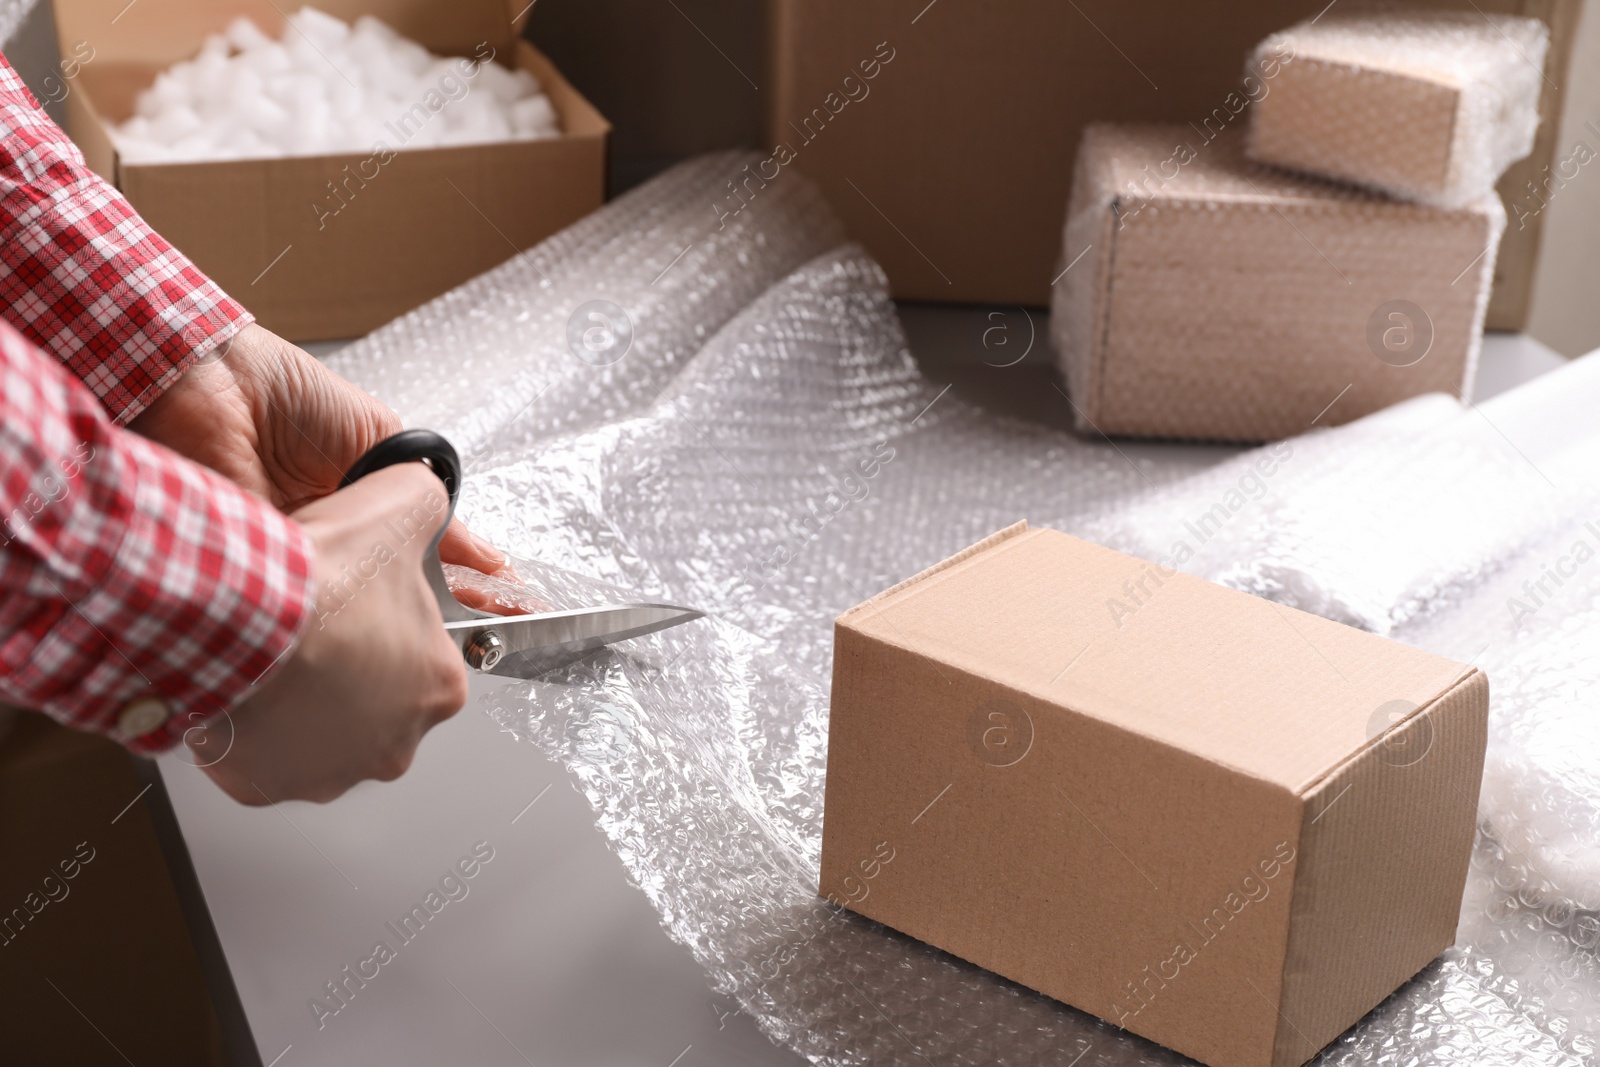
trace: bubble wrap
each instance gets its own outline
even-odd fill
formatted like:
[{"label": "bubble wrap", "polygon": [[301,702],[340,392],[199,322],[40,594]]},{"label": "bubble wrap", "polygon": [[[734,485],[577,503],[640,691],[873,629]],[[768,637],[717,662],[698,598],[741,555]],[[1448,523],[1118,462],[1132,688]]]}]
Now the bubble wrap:
[{"label": "bubble wrap", "polygon": [[8,44],[30,13],[38,0],[0,0],[0,45]]},{"label": "bubble wrap", "polygon": [[1090,536],[1114,548],[1385,636],[1396,627],[1480,583],[1570,512],[1571,498],[1550,480],[1570,470],[1569,485],[1582,485],[1582,466],[1600,461],[1600,439],[1578,442],[1535,463],[1496,428],[1493,402],[1482,411],[1468,409],[1452,398],[1432,393],[1336,429],[1316,431],[1230,460],[1164,494],[1154,494],[1096,524]]},{"label": "bubble wrap", "polygon": [[[1485,990],[1492,990],[1523,1018],[1555,1038],[1558,1048],[1585,1065],[1600,1062],[1600,716],[1596,710],[1597,652],[1600,643],[1600,496],[1586,488],[1571,492],[1573,519],[1556,525],[1517,554],[1454,609],[1425,616],[1396,633],[1401,639],[1481,666],[1491,678],[1490,730],[1480,807],[1480,832],[1459,929],[1457,953]],[[1546,467],[1562,487],[1583,485],[1552,464]]]},{"label": "bubble wrap", "polygon": [[1252,57],[1250,70],[1272,57],[1289,56],[1251,116],[1249,153],[1258,160],[1359,183],[1392,195],[1448,207],[1464,205],[1492,191],[1505,169],[1531,152],[1537,130],[1549,32],[1539,20],[1472,10],[1365,14],[1327,13],[1265,39]]},{"label": "bubble wrap", "polygon": [[[768,1034],[819,1064],[1172,1064],[1180,1057],[816,899],[833,615],[1019,517],[1079,532],[1148,493],[1177,492],[1178,463],[1132,463],[1114,448],[995,418],[924,380],[907,352],[881,270],[852,245],[824,250],[756,282],[747,261],[758,249],[800,248],[818,219],[790,211],[708,250],[680,283],[712,316],[703,337],[679,302],[650,299],[649,281],[679,249],[703,237],[706,223],[691,209],[669,221],[720,170],[699,161],[662,177],[585,223],[528,254],[559,284],[513,262],[407,317],[340,362],[345,371],[399,403],[407,421],[470,436],[478,457],[462,496],[463,517],[513,553],[526,588],[453,572],[508,601],[573,606],[621,597],[668,598],[707,610],[708,618],[611,649],[530,682],[504,682],[487,704],[503,727],[569,766],[625,867],[721,994],[734,998]],[[1582,1057],[1561,1050],[1563,1009],[1536,1007],[1492,948],[1454,950],[1323,1055],[1328,1064],[1580,1064]],[[564,321],[576,301],[620,290],[628,298],[635,345],[616,365],[591,367],[564,345]],[[592,248],[623,248],[629,219],[650,219],[634,263]],[[486,390],[454,384],[459,347]],[[503,389],[515,404],[486,412]]]},{"label": "bubble wrap", "polygon": [[1600,720],[1591,691],[1600,674],[1595,658],[1600,635],[1600,495],[1589,493],[1582,519],[1558,525],[1473,592],[1463,609],[1420,620],[1403,631],[1406,640],[1462,658],[1473,657],[1489,673],[1496,690],[1481,807],[1489,831],[1532,880],[1584,910],[1600,913]]},{"label": "bubble wrap", "polygon": [[[715,209],[749,160],[733,152],[687,162],[503,264],[341,350],[328,362],[348,378],[370,384],[373,392],[411,420],[448,436],[470,464],[482,463],[495,432],[514,425],[510,439],[526,445],[540,435],[618,417],[653,399],[718,328],[780,277],[843,239],[840,224],[812,185],[797,181],[772,181],[746,209],[720,223]],[[586,362],[574,356],[567,327],[584,303],[609,300],[631,319],[631,345],[612,362]]]}]

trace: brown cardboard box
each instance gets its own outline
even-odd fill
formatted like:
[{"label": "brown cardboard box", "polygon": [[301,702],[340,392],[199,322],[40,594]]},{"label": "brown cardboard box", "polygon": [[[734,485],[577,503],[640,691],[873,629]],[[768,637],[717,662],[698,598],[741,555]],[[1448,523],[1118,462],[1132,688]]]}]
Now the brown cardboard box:
[{"label": "brown cardboard box", "polygon": [[[1058,269],[1058,241],[1081,130],[1092,121],[1202,123],[1220,109],[1234,124],[1246,122],[1249,109],[1230,115],[1227,99],[1240,85],[1246,55],[1268,34],[1319,13],[1327,0],[1165,0],[1149,5],[1096,0],[1020,0],[1001,6],[909,0],[773,0],[773,90],[768,138],[793,148],[793,165],[819,182],[855,236],[886,269],[897,298],[1044,305]],[[1556,159],[1562,91],[1582,0],[1409,0],[1408,6],[1503,12],[1539,18],[1552,30],[1539,132],[1533,154],[1510,169],[1499,184],[1509,200]],[[1525,321],[1540,237],[1537,218],[1506,237],[1488,322],[1491,329],[1520,329]],[[878,77],[864,84],[858,67],[884,41],[896,54]],[[795,129],[821,107],[827,122],[809,138]]]},{"label": "brown cardboard box", "polygon": [[503,0],[483,0],[446,4],[433,0],[322,0],[315,6],[346,20],[370,13],[439,54],[471,57],[487,42],[498,62],[526,69],[538,78],[560,117],[565,136],[554,140],[393,151],[386,163],[381,153],[202,163],[133,165],[118,160],[105,126],[131,116],[136,96],[162,69],[197,52],[203,37],[246,14],[270,33],[282,33],[284,8],[268,0],[56,0],[57,31],[64,55],[86,40],[94,51],[67,100],[69,129],[93,169],[117,185],[148,222],[274,331],[295,340],[359,336],[527,248],[600,206],[603,201],[607,122],[520,33]]},{"label": "brown cardboard box", "polygon": [[1486,731],[1488,683],[1481,671],[1047,530],[1017,524],[844,614],[837,623],[820,892],[852,910],[1216,1067],[1291,1067],[1303,1063],[1453,942],[1472,842]]},{"label": "brown cardboard box", "polygon": [[1447,209],[1406,202],[1256,164],[1242,157],[1240,131],[1228,130],[1208,141],[1186,126],[1091,126],[1085,130],[1063,242],[1071,266],[1054,288],[1051,327],[1079,431],[1208,439],[1268,440],[1355,419],[1401,400],[1437,390],[1465,396],[1470,392],[1504,210],[1493,192],[1464,208]]}]

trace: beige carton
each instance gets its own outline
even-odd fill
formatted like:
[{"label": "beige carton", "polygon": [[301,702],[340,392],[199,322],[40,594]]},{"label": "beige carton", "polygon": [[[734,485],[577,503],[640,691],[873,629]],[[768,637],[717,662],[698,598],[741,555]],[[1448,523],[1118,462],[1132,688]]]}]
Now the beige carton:
[{"label": "beige carton", "polygon": [[1081,432],[1260,441],[1345,422],[1425,392],[1470,395],[1504,212],[1493,192],[1462,208],[1446,209],[1399,201],[1253,163],[1243,157],[1237,132],[1208,139],[1183,126],[1091,126],[1085,132],[1063,238],[1063,276],[1054,291],[1051,330]]},{"label": "beige carton", "polygon": [[1486,733],[1488,682],[1479,670],[1047,530],[1017,525],[845,613],[837,622],[820,892],[847,908],[1215,1067],[1295,1067],[1313,1056],[1453,942],[1473,836]]},{"label": "beige carton", "polygon": [[[521,34],[504,0],[319,0],[316,6],[347,21],[369,13],[440,55],[488,60],[529,71],[539,80],[559,116],[564,135],[557,139],[404,150],[404,115],[394,142],[358,154],[197,163],[130,164],[118,158],[107,127],[131,117],[137,95],[163,69],[196,53],[203,39],[243,14],[274,35],[284,32],[286,10],[271,0],[59,0],[53,5],[63,54],[80,56],[81,70],[66,101],[69,131],[94,170],[119,187],[145,219],[271,329],[296,341],[361,335],[531,246],[600,206],[604,196],[604,163],[609,124]],[[91,61],[81,64],[82,43],[93,52]]]}]

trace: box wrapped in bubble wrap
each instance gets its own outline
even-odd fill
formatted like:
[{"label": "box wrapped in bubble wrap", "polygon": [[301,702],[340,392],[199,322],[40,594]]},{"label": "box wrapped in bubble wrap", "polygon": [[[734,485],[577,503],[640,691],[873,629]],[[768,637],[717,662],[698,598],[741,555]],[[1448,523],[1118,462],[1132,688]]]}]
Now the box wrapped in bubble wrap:
[{"label": "box wrapped in bubble wrap", "polygon": [[1326,16],[1303,23],[1268,38],[1256,49],[1256,60],[1288,55],[1270,92],[1259,101],[1251,117],[1248,151],[1253,158],[1319,175],[1349,180],[1397,196],[1445,206],[1463,206],[1490,192],[1507,168],[1533,151],[1550,33],[1539,20],[1498,14],[1439,11]]},{"label": "box wrapped in bubble wrap", "polygon": [[1064,231],[1062,270],[1053,290],[1052,333],[1081,432],[1209,439],[1267,440],[1353,419],[1398,401],[1435,390],[1465,396],[1471,386],[1505,211],[1492,194],[1456,210],[1402,202],[1252,163],[1228,133],[1207,141],[1191,127],[1096,125],[1085,131]]}]

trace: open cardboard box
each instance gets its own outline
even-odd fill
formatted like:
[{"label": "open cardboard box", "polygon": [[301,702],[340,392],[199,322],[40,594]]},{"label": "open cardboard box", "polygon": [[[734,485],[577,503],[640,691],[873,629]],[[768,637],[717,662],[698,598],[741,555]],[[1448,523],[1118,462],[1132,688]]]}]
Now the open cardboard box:
[{"label": "open cardboard box", "polygon": [[338,155],[191,163],[132,164],[119,158],[107,128],[131,117],[137,96],[165,67],[196,54],[204,38],[244,14],[272,35],[284,33],[289,6],[258,0],[55,0],[57,31],[64,55],[86,42],[94,49],[67,101],[69,130],[93,169],[121,189],[145,220],[274,331],[295,340],[351,337],[365,333],[546,238],[602,205],[608,123],[520,33],[529,5],[516,15],[500,0],[316,0],[314,6],[348,21],[369,13],[438,54],[465,57],[492,54],[495,62],[524,69],[536,76],[559,116],[564,135],[557,139],[432,148]]}]

